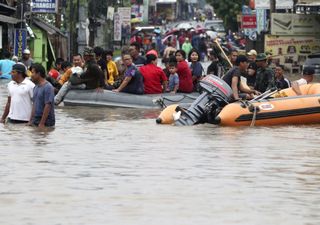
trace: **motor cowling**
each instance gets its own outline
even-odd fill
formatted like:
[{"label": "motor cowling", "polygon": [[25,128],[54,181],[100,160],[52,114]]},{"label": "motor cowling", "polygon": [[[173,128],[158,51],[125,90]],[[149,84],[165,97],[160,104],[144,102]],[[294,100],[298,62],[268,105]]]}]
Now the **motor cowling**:
[{"label": "motor cowling", "polygon": [[231,99],[233,93],[232,90],[228,84],[220,78],[216,76],[212,75],[208,75],[200,81],[200,85],[202,93],[192,104],[187,110],[183,110],[179,119],[174,123],[177,125],[192,125],[207,122],[214,123],[214,119],[217,113],[223,107],[228,104]]}]

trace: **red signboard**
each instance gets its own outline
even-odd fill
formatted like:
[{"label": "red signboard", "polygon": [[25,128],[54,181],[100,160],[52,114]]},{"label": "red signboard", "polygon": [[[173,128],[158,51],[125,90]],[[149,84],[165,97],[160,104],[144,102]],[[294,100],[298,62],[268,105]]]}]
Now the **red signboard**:
[{"label": "red signboard", "polygon": [[257,15],[242,15],[242,19],[241,28],[244,29],[255,29],[257,27],[256,16]]}]

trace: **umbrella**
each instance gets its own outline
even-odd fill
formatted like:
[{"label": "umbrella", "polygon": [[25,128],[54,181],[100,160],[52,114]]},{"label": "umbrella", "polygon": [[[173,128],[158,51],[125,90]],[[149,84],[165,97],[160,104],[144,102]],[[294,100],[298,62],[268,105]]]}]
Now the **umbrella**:
[{"label": "umbrella", "polygon": [[192,28],[193,27],[191,23],[179,23],[175,28],[179,30],[183,29],[187,30]]},{"label": "umbrella", "polygon": [[142,22],[141,19],[137,18],[132,18],[130,22],[133,23],[138,23]]},{"label": "umbrella", "polygon": [[177,29],[173,29],[171,30],[166,33],[165,32],[165,36],[179,33],[179,30]]},{"label": "umbrella", "polygon": [[162,39],[161,43],[162,41],[162,44],[166,42],[169,38],[174,36],[174,34],[171,34],[166,36]]},{"label": "umbrella", "polygon": [[218,37],[218,33],[214,31],[209,30],[205,32],[207,33],[206,34],[212,39],[216,39]]}]

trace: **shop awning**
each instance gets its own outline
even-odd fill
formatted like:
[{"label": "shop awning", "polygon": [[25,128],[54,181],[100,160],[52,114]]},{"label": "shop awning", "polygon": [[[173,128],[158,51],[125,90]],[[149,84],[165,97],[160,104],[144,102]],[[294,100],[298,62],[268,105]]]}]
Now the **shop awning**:
[{"label": "shop awning", "polygon": [[16,19],[16,18],[3,15],[0,14],[0,21],[3,22],[12,24],[16,24],[20,22],[20,20]]},{"label": "shop awning", "polygon": [[34,17],[33,22],[34,24],[40,28],[46,31],[50,35],[60,35],[66,37],[68,37],[63,33],[57,28],[50,24],[46,23],[43,21],[39,19],[35,18]]}]

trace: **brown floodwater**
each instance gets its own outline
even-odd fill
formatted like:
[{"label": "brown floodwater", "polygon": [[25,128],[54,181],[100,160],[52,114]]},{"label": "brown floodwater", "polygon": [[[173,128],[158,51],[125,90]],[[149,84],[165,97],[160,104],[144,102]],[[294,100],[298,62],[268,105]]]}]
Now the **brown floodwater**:
[{"label": "brown floodwater", "polygon": [[[251,127],[236,128],[215,126],[206,124],[190,127],[159,126],[154,121],[160,111],[147,110],[76,107],[57,107],[56,112],[56,129],[45,132],[22,125],[0,125],[0,224],[13,225],[60,225],[64,224],[77,225],[99,224],[161,225],[166,224],[175,225],[210,225],[214,224],[235,225],[262,224],[315,225],[320,224],[320,152],[319,143],[320,125],[303,126]],[[6,98],[5,81],[0,81],[0,114],[2,114]]]}]

